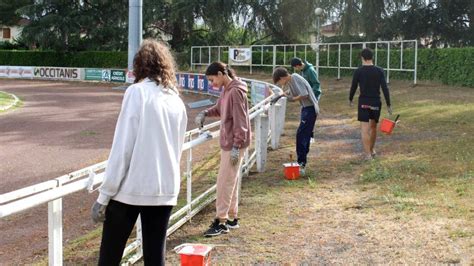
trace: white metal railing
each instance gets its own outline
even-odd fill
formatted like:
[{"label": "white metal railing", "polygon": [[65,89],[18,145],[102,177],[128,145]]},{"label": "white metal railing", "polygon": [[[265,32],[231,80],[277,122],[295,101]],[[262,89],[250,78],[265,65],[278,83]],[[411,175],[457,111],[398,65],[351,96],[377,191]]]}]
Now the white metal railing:
[{"label": "white metal railing", "polygon": [[[390,82],[390,72],[413,72],[413,83],[417,83],[418,40],[396,40],[394,41],[378,41],[356,42],[326,43],[292,44],[260,45],[254,45],[248,46],[251,50],[252,54],[260,52],[259,58],[251,58],[251,65],[247,65],[251,74],[253,67],[266,67],[289,66],[289,60],[293,57],[300,57],[307,60],[309,54],[314,53],[315,57],[314,64],[319,74],[319,69],[337,69],[337,78],[341,79],[341,70],[348,69],[355,69],[358,67],[352,59],[354,55],[354,48],[360,48],[355,50],[357,54],[362,48],[371,47],[374,51],[374,63],[377,64],[377,59],[381,53],[381,49],[385,48],[386,60],[383,67],[387,74],[387,82]],[[196,66],[205,66],[214,61],[221,61],[222,53],[228,52],[230,48],[236,46],[191,46],[191,70]],[[409,50],[413,51],[413,66],[406,67],[403,63],[404,54]],[[400,54],[399,63],[395,68],[390,57],[390,51],[399,51]],[[349,64],[345,65],[341,64],[341,59],[342,51],[348,51],[349,55]],[[337,65],[330,65],[331,49],[336,49]],[[326,64],[321,65],[320,55],[326,53]],[[265,61],[264,53],[271,53],[271,61]],[[283,59],[278,60],[277,53],[283,51]],[[204,51],[208,51],[203,60]],[[213,51],[217,50],[217,56]]]},{"label": "white metal railing", "polygon": [[[63,230],[62,219],[62,198],[73,193],[86,189],[90,192],[94,191],[94,188],[102,183],[107,160],[60,177],[31,186],[0,195],[0,219],[40,205],[48,202],[48,251],[49,265],[62,265],[63,257],[63,243],[62,234]],[[271,95],[250,109],[250,117],[254,122],[254,150],[245,154],[238,185],[240,185],[242,175],[248,175],[251,167],[257,162],[257,171],[264,172],[267,153],[267,144],[270,135],[272,149],[278,148],[280,136],[282,132],[285,118],[286,98],[281,98],[276,104],[270,105]],[[167,234],[171,234],[215,199],[216,184],[209,188],[202,194],[192,200],[192,149],[209,141],[219,136],[219,130],[220,122],[218,121],[204,126],[201,130],[197,129],[190,130],[186,134],[186,140],[182,150],[188,152],[185,175],[186,181],[186,204],[181,208],[173,213],[170,218],[170,224]],[[134,263],[142,257],[141,240],[141,226],[138,218],[137,223],[137,239],[125,248],[124,257],[136,252],[128,259],[126,264]],[[279,90],[275,85],[266,83],[271,88]]]}]

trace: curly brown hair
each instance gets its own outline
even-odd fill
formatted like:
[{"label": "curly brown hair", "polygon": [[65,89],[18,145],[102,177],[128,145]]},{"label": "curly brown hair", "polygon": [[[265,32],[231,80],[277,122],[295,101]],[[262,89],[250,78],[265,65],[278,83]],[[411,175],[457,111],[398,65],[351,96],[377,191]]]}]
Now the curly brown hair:
[{"label": "curly brown hair", "polygon": [[135,84],[145,78],[148,78],[155,81],[158,85],[161,84],[166,88],[171,89],[178,93],[176,86],[175,67],[175,61],[170,51],[166,45],[153,39],[145,39],[141,45],[139,50],[136,54],[133,61],[133,72],[135,76]]}]

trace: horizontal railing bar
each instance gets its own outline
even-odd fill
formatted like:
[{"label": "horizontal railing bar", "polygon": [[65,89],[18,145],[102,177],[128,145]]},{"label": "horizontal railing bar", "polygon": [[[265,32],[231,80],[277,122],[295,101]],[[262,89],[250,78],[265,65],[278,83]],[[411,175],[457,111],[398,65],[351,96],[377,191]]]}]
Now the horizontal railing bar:
[{"label": "horizontal railing bar", "polygon": [[[0,206],[0,218],[2,218],[28,209],[39,205],[62,197],[75,192],[85,189],[89,184],[89,179],[82,179],[77,181],[58,187],[52,190],[45,191],[38,194],[33,195],[29,197],[25,198]],[[103,181],[104,172],[95,176],[93,184],[96,185]]]},{"label": "horizontal railing bar", "polygon": [[87,174],[91,171],[97,171],[105,168],[107,161],[103,161],[94,165],[81,169],[59,177],[54,179],[50,180],[37,184],[0,195],[0,204],[4,204],[13,200],[19,199],[25,197],[50,189],[57,187],[66,183],[77,179]]}]

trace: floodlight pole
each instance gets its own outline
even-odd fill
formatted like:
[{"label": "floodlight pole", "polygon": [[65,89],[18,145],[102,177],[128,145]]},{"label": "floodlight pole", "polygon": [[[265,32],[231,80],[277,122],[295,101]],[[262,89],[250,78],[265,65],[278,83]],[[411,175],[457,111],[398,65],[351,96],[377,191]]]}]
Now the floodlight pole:
[{"label": "floodlight pole", "polygon": [[135,55],[138,50],[141,43],[143,34],[142,31],[142,12],[143,0],[129,0],[129,17],[128,40],[128,70],[133,70],[133,59]]},{"label": "floodlight pole", "polygon": [[316,8],[315,12],[317,20],[316,19],[317,24],[316,26],[317,30],[316,35],[316,70],[319,76],[319,63],[320,45],[320,18],[323,12],[323,11],[320,7]]}]

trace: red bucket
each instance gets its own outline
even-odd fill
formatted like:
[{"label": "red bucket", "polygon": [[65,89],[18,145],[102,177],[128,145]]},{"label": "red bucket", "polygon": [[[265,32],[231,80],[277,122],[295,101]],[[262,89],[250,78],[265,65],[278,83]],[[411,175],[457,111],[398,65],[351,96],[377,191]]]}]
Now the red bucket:
[{"label": "red bucket", "polygon": [[284,165],[283,163],[285,178],[288,180],[293,180],[298,179],[300,175],[299,168],[299,164],[297,163],[285,163]]},{"label": "red bucket", "polygon": [[175,248],[175,250],[179,255],[180,253],[181,263],[182,266],[206,266],[210,265],[210,252],[213,248],[211,246],[198,244],[183,244]]},{"label": "red bucket", "polygon": [[389,135],[392,133],[395,126],[398,120],[399,116],[398,114],[396,118],[394,121],[393,121],[389,119],[384,118],[381,123],[380,128],[381,131],[386,134]]}]

